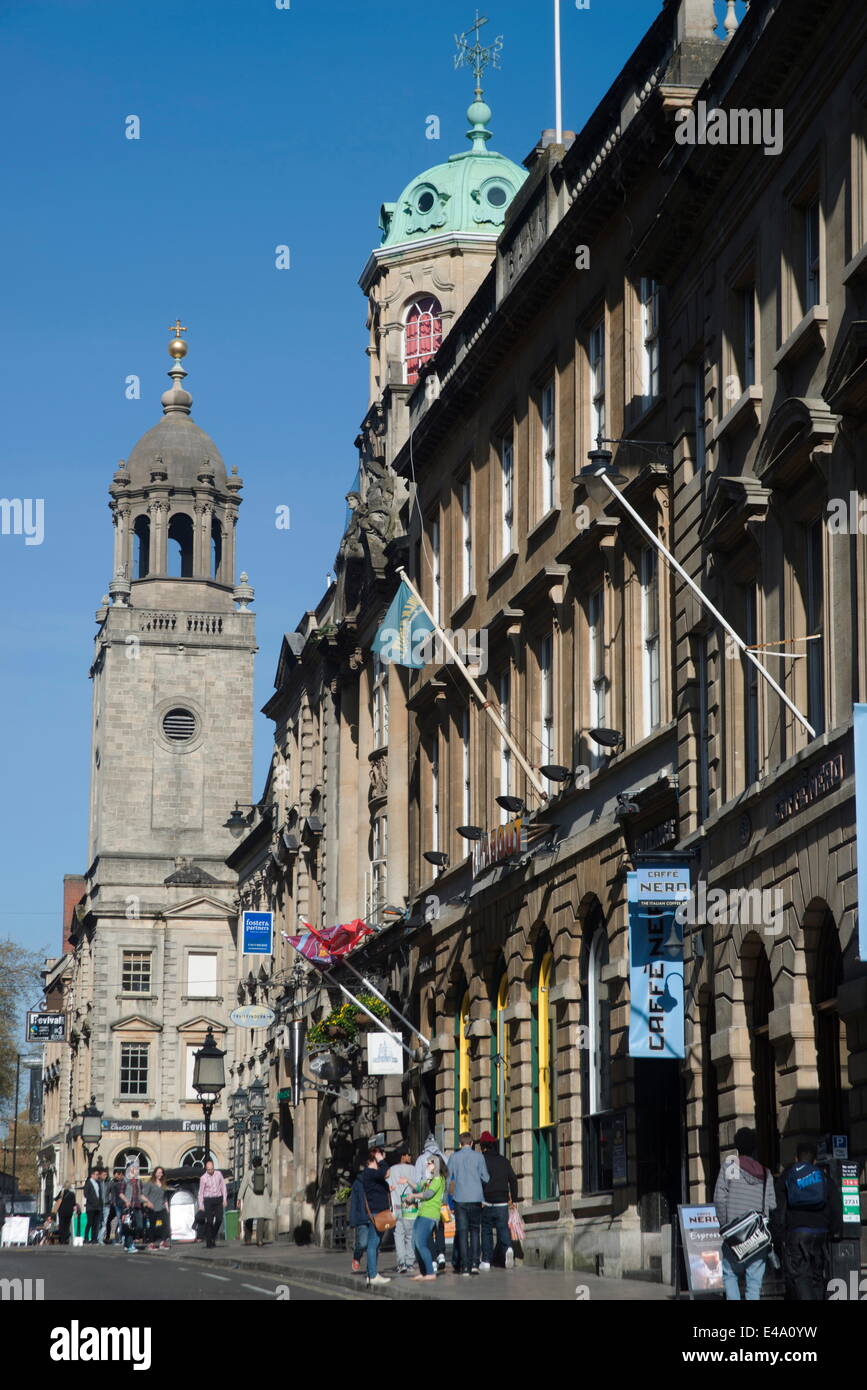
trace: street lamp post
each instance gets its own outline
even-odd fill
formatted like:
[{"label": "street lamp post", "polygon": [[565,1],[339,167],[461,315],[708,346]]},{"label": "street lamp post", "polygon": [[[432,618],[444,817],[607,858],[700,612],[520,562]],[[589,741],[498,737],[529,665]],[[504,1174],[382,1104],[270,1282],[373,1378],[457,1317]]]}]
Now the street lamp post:
[{"label": "street lamp post", "polygon": [[204,1149],[204,1164],[206,1165],[210,1155],[210,1124],[212,1111],[225,1085],[225,1071],[224,1060],[226,1052],[218,1048],[210,1026],[203,1046],[195,1055],[193,1086],[198,1095],[203,1109],[205,1122]]},{"label": "street lamp post", "polygon": [[95,1101],[95,1095],[92,1095],[89,1103],[82,1113],[81,1136],[82,1144],[85,1154],[87,1171],[84,1178],[86,1182],[92,1163],[94,1154],[99,1146],[102,1138],[101,1122],[103,1113],[97,1107]]},{"label": "street lamp post", "polygon": [[250,1084],[249,1093],[250,1128],[254,1137],[251,1147],[251,1158],[261,1158],[261,1134],[266,1104],[266,1086],[260,1077]]}]

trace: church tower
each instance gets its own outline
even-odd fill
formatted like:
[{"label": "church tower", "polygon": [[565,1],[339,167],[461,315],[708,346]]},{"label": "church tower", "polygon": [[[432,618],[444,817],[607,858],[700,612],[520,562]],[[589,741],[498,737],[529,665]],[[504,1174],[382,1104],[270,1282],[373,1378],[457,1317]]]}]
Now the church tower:
[{"label": "church tower", "polygon": [[[184,387],[186,346],[179,321],[169,346],[172,386],[162,396],[163,416],[119,466],[109,489],[114,526],[114,576],[97,618],[93,680],[92,750],[87,890],[77,948],[77,1015],[87,1026],[87,1064],[72,1068],[84,1101],[95,1093],[110,1135],[102,1155],[113,1164],[131,1133],[147,1165],[179,1166],[201,1142],[202,1109],[192,1089],[192,1057],[211,1027],[218,1043],[225,1039],[235,986],[235,874],[224,864],[235,843],[225,823],[236,803],[249,804],[251,787],[255,619],[248,606],[254,595],[243,573],[235,583],[235,540],[242,482],[236,467],[229,474],[215,442],[191,419],[192,397]],[[225,1162],[224,1117],[211,1145],[218,1163]]]}]

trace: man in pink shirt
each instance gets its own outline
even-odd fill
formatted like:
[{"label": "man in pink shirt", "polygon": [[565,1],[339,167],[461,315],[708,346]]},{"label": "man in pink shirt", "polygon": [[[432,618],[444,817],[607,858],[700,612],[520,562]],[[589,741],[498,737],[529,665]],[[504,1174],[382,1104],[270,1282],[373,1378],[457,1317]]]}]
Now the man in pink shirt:
[{"label": "man in pink shirt", "polygon": [[209,1158],[206,1163],[205,1170],[200,1179],[199,1186],[198,1206],[204,1213],[204,1224],[206,1248],[214,1248],[217,1235],[221,1229],[224,1203],[227,1199],[226,1185],[222,1173],[215,1170],[214,1161]]}]

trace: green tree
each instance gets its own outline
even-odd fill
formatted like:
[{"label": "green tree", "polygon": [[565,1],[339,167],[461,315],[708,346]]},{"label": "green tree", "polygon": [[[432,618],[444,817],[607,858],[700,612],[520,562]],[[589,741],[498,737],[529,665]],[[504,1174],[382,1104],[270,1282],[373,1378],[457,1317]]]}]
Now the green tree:
[{"label": "green tree", "polygon": [[[14,1108],[16,1056],[24,1048],[23,1011],[41,996],[41,956],[9,939],[0,939],[0,1110],[9,1115]],[[26,1071],[22,1071],[24,1084],[27,1080]]]}]

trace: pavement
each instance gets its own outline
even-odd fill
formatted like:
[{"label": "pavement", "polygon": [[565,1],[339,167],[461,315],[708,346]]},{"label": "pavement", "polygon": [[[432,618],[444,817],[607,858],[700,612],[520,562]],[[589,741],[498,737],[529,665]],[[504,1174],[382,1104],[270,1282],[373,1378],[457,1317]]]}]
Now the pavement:
[{"label": "pavement", "polygon": [[[390,1282],[367,1294],[364,1273],[352,1274],[350,1254],[280,1242],[262,1247],[246,1246],[239,1242],[221,1242],[211,1251],[200,1245],[176,1246],[167,1258],[191,1265],[248,1272],[251,1277],[264,1273],[287,1282],[300,1278],[309,1288],[316,1284],[358,1298],[374,1296],[403,1300],[449,1301],[575,1301],[579,1298],[595,1301],[672,1301],[671,1287],[650,1281],[602,1278],[579,1271],[548,1270],[533,1266],[517,1266],[511,1271],[493,1267],[489,1272],[468,1278],[454,1275],[448,1262],[447,1272],[434,1283],[420,1283],[392,1272],[393,1251],[380,1260],[379,1272],[390,1277]],[[145,1256],[146,1260],[156,1262],[158,1257]]]}]

